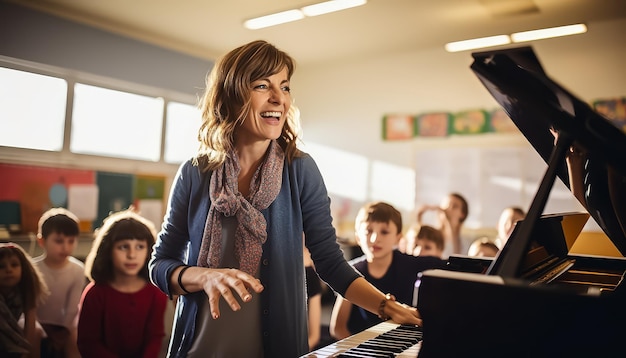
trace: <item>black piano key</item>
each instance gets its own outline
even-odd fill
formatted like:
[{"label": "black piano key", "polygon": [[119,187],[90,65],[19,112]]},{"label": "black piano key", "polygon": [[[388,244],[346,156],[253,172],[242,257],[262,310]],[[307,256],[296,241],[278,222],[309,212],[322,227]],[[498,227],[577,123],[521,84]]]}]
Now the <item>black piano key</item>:
[{"label": "black piano key", "polygon": [[422,340],[422,332],[421,327],[409,325],[401,325],[392,329],[366,341],[336,356],[339,357],[349,358],[356,357],[368,357],[372,358],[387,357],[393,358],[398,354],[408,349]]},{"label": "black piano key", "polygon": [[412,337],[404,335],[405,336],[391,335],[384,334],[377,337],[376,338],[380,340],[385,340],[399,342],[411,343],[411,345],[417,343],[420,339],[421,341],[421,336],[414,336]]},{"label": "black piano key", "polygon": [[386,352],[379,350],[365,349],[354,347],[341,354],[351,354],[346,356],[349,357],[353,356],[362,357],[366,357],[387,358],[392,358],[396,355],[392,352]]},{"label": "black piano key", "polygon": [[[422,339],[422,333],[421,328],[411,325],[405,326],[393,325],[393,328],[376,329],[376,336],[364,340],[356,339],[361,343],[355,342],[352,348],[335,346],[328,348],[319,351],[319,357],[368,358],[394,358],[404,354],[406,352],[411,352],[411,356],[417,356],[419,349],[417,345]],[[311,358],[318,356],[313,351],[313,355],[306,355]],[[388,327],[389,323],[380,323]],[[332,352],[333,348],[336,351]]]},{"label": "black piano key", "polygon": [[395,353],[399,353],[409,347],[399,346],[395,346],[381,345],[371,342],[367,342],[369,343],[363,343],[357,346],[357,347],[365,349],[381,349],[385,351],[386,352]]},{"label": "black piano key", "polygon": [[414,325],[400,325],[393,329],[396,330],[413,331],[418,332],[422,332],[422,328],[418,326]]},{"label": "black piano key", "polygon": [[399,335],[397,334],[386,334],[386,333],[376,337],[382,340],[399,341],[410,341],[421,338],[420,336]]},{"label": "black piano key", "polygon": [[417,329],[413,327],[407,326],[400,326],[398,327],[382,334],[383,336],[406,337],[421,337],[423,333],[422,333],[421,329]]},{"label": "black piano key", "polygon": [[405,348],[405,349],[413,345],[409,342],[405,341],[392,340],[388,340],[384,339],[375,338],[362,343],[376,345],[388,346],[391,346]]},{"label": "black piano key", "polygon": [[383,358],[393,358],[395,354],[387,355],[370,355],[366,353],[346,351],[336,356],[336,357],[341,358],[362,358],[366,357]]},{"label": "black piano key", "polygon": [[405,342],[403,342],[395,340],[382,339],[378,338],[375,338],[362,343],[367,343],[384,345],[401,346],[405,346],[408,344]]}]

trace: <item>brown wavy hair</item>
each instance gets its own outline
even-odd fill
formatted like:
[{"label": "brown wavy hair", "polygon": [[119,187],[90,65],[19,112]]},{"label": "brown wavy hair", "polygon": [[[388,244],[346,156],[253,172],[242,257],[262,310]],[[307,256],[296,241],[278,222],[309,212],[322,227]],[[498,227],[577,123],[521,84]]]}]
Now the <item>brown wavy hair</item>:
[{"label": "brown wavy hair", "polygon": [[[214,170],[222,164],[234,147],[234,133],[237,127],[241,125],[247,117],[251,109],[251,100],[252,82],[278,73],[286,68],[289,80],[295,71],[295,61],[286,53],[278,49],[274,45],[262,40],[257,40],[236,48],[228,53],[216,63],[206,80],[207,87],[199,103],[202,116],[202,122],[198,135],[200,146],[197,156],[194,161],[203,171]],[[299,128],[299,111],[293,104],[287,115],[287,120],[283,126],[281,136],[276,140],[285,152],[286,158],[290,161],[299,154],[297,143]]]},{"label": "brown wavy hair", "polygon": [[32,258],[20,245],[11,242],[7,243],[0,243],[0,261],[12,257],[17,257],[20,262],[22,272],[20,281],[17,286],[22,299],[24,312],[34,308],[44,301],[49,294],[49,290],[41,273],[38,269],[32,262]]},{"label": "brown wavy hair", "polygon": [[114,279],[114,275],[112,255],[114,244],[118,241],[128,239],[135,239],[147,242],[148,251],[144,265],[138,275],[149,282],[148,263],[151,251],[155,243],[156,231],[154,224],[131,209],[110,214],[103,222],[103,226],[95,231],[95,238],[91,249],[85,261],[85,272],[87,277],[92,281],[99,283],[109,283]]}]

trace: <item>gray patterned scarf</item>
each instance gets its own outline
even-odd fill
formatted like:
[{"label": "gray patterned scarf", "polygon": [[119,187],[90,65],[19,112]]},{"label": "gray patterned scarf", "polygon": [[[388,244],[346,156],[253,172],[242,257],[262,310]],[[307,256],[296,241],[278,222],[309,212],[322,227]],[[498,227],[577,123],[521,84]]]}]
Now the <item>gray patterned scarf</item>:
[{"label": "gray patterned scarf", "polygon": [[284,152],[275,140],[271,140],[270,144],[264,161],[255,172],[251,181],[250,198],[246,199],[238,190],[238,176],[240,172],[238,157],[234,152],[229,155],[223,165],[211,173],[209,192],[211,203],[206,222],[197,264],[202,267],[219,268],[222,250],[222,231],[221,214],[228,217],[236,216],[237,226],[235,233],[235,255],[240,265],[239,269],[251,275],[255,275],[262,255],[262,245],[267,240],[266,220],[260,211],[266,209],[276,198],[282,185],[282,173],[284,161]]}]

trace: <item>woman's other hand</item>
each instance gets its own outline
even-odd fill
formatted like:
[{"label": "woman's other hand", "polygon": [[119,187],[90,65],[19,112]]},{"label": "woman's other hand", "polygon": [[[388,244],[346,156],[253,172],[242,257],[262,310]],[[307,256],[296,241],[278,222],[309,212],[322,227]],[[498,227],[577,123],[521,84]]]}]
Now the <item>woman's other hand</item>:
[{"label": "woman's other hand", "polygon": [[235,269],[204,269],[199,280],[203,283],[203,289],[208,296],[212,318],[216,319],[220,317],[219,304],[219,300],[222,296],[234,312],[242,308],[241,307],[235,295],[238,295],[242,302],[248,302],[253,298],[249,290],[260,293],[264,288],[260,281],[252,276],[242,271]]},{"label": "woman's other hand", "polygon": [[389,316],[391,320],[399,324],[406,324],[422,326],[422,320],[418,310],[414,307],[394,301],[389,301],[385,307],[384,312]]},{"label": "woman's other hand", "polygon": [[[219,304],[220,297],[223,297],[226,302],[234,312],[241,309],[240,302],[249,302],[252,298],[251,291],[258,293],[262,292],[264,287],[257,278],[237,269],[227,268],[216,269],[199,267],[191,267],[183,272],[183,276],[178,279],[183,284],[182,290],[189,292],[196,292],[202,290],[207,294],[210,306],[211,316],[215,319],[220,317]],[[178,277],[181,268],[171,276]]]}]

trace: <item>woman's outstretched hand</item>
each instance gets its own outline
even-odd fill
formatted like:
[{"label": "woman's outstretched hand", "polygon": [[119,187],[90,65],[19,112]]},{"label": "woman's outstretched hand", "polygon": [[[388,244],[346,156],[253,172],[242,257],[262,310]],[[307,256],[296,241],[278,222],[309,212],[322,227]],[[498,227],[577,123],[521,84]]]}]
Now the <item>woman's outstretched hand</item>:
[{"label": "woman's outstretched hand", "polygon": [[264,287],[257,278],[237,269],[205,269],[200,275],[199,280],[203,283],[202,287],[208,297],[210,306],[211,316],[215,319],[219,318],[220,314],[219,307],[219,300],[222,296],[234,312],[242,309],[236,296],[237,294],[242,302],[249,302],[252,298],[250,290],[259,293],[263,291]]}]

